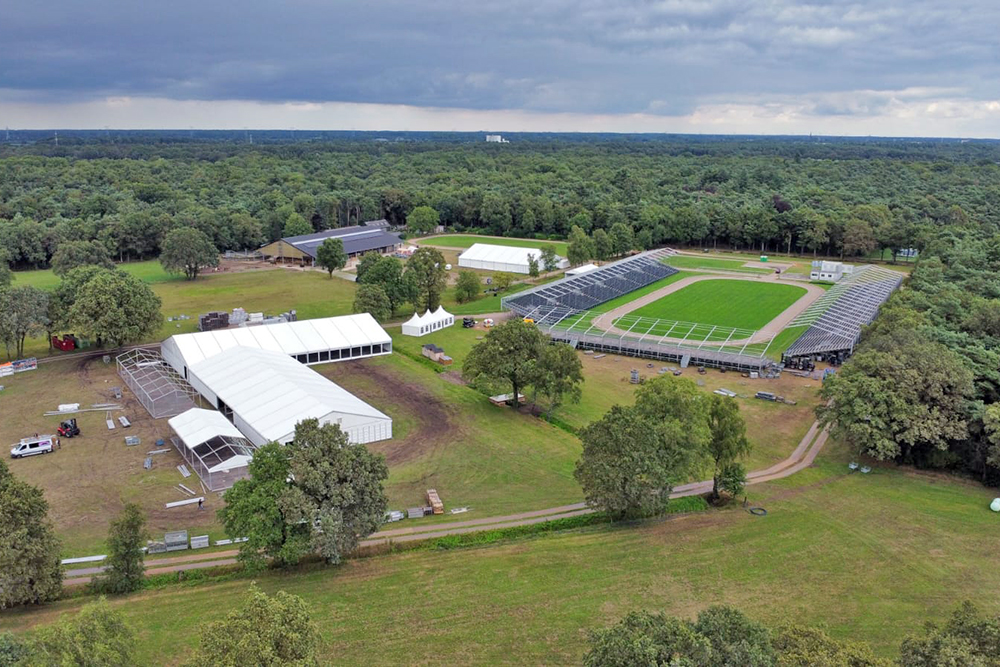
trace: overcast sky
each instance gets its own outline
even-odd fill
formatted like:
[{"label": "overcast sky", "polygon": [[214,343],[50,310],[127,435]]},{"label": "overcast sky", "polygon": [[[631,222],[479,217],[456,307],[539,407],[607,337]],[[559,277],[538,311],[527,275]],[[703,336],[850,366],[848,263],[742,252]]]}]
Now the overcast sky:
[{"label": "overcast sky", "polygon": [[869,0],[865,2],[770,0],[288,0],[86,0],[4,0],[0,28],[0,124],[15,128],[240,128],[767,133],[1000,137],[1000,3],[995,0]]}]

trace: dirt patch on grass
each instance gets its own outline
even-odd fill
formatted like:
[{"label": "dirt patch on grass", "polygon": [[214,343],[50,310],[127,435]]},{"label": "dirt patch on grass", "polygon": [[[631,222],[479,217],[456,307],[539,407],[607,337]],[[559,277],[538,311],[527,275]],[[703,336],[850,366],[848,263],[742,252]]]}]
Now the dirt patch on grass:
[{"label": "dirt patch on grass", "polygon": [[446,381],[461,386],[467,386],[468,384],[463,378],[460,372],[456,371],[447,371],[439,375]]},{"label": "dirt patch on grass", "polygon": [[321,373],[392,417],[395,424],[404,423],[408,426],[405,436],[368,445],[370,449],[384,454],[389,466],[399,465],[432,453],[450,442],[452,438],[446,434],[458,432],[453,423],[454,411],[442,400],[430,392],[421,384],[402,380],[400,376],[380,365],[355,361],[333,364],[319,369]]}]

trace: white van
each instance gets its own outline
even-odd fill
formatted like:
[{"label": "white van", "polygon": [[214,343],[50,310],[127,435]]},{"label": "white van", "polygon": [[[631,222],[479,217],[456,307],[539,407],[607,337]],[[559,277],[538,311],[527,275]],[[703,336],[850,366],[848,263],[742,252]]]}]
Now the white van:
[{"label": "white van", "polygon": [[54,441],[54,436],[47,435],[21,439],[19,443],[11,448],[11,457],[15,459],[38,454],[46,454],[53,451]]}]

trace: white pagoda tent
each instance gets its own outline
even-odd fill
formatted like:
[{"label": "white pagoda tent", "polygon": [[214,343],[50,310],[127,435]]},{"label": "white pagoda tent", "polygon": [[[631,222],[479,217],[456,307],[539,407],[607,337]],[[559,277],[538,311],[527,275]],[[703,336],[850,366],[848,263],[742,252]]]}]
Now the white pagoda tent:
[{"label": "white pagoda tent", "polygon": [[454,316],[446,311],[443,307],[439,305],[438,309],[432,313],[429,309],[422,315],[414,314],[410,319],[402,325],[402,331],[403,335],[418,337],[426,335],[450,326],[454,325],[455,320]]}]

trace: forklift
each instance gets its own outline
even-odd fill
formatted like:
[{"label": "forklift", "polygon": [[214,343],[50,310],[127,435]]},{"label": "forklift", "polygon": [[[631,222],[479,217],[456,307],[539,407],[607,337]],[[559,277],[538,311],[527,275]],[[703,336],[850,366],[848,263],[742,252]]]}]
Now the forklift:
[{"label": "forklift", "polygon": [[61,423],[57,430],[58,435],[61,437],[71,438],[80,434],[81,432],[77,424],[76,418],[72,418],[61,422]]}]

